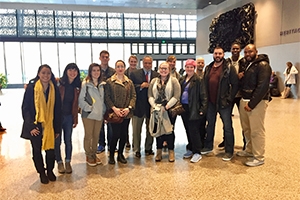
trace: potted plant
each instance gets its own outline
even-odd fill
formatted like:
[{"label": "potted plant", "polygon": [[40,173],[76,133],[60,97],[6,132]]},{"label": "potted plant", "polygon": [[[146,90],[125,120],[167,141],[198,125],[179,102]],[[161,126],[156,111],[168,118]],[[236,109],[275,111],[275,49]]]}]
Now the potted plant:
[{"label": "potted plant", "polygon": [[2,88],[6,88],[7,86],[7,81],[8,83],[7,78],[4,74],[0,73],[0,91]]}]

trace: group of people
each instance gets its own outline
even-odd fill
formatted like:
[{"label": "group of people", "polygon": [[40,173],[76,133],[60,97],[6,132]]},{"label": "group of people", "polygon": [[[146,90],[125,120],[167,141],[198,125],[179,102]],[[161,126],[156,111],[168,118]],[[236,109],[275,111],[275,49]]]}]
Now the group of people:
[{"label": "group of people", "polygon": [[[258,55],[255,45],[250,44],[245,47],[243,59],[239,54],[242,48],[236,42],[232,46],[232,59],[224,59],[224,50],[220,47],[215,47],[213,55],[214,61],[205,67],[203,58],[187,60],[184,67],[185,75],[181,76],[175,69],[176,57],[170,56],[158,66],[158,71],[152,70],[152,56],[144,56],[141,68],[137,68],[138,58],[130,55],[128,69],[124,61],[118,60],[113,68],[108,66],[109,58],[109,52],[105,50],[100,52],[100,64],[92,63],[89,67],[87,76],[81,83],[79,69],[75,62],[67,65],[61,78],[56,80],[49,65],[41,65],[35,78],[31,80],[26,88],[22,105],[22,113],[24,121],[21,137],[31,141],[33,160],[36,169],[40,176],[40,181],[45,184],[56,179],[53,169],[56,160],[59,173],[71,173],[72,141],[72,131],[78,123],[78,109],[80,111],[84,129],[84,149],[86,157],[86,163],[90,166],[101,165],[101,161],[96,155],[105,149],[105,132],[104,125],[107,125],[107,134],[109,157],[108,164],[115,164],[115,152],[117,152],[117,161],[126,165],[127,161],[123,153],[125,147],[130,147],[128,128],[132,119],[132,133],[133,137],[132,146],[136,158],[141,158],[141,134],[144,121],[146,125],[145,156],[154,155],[152,138],[156,138],[156,152],[155,161],[159,162],[163,159],[162,150],[165,146],[168,150],[168,161],[175,162],[175,136],[174,129],[177,116],[169,111],[180,102],[185,111],[181,114],[188,141],[184,158],[191,158],[190,162],[197,163],[204,155],[213,152],[216,118],[218,112],[223,123],[225,154],[222,159],[227,162],[233,157],[234,149],[234,135],[231,116],[234,102],[239,108],[242,128],[245,139],[245,147],[243,151],[237,153],[238,156],[248,156],[252,157],[245,164],[249,166],[257,166],[264,163],[264,150],[265,140],[264,119],[267,106],[269,83],[271,72],[267,55]],[[109,110],[122,119],[120,123],[106,122],[104,116]],[[61,156],[61,143],[63,137],[65,145],[65,161]],[[46,169],[42,155],[43,149],[46,153]]]}]

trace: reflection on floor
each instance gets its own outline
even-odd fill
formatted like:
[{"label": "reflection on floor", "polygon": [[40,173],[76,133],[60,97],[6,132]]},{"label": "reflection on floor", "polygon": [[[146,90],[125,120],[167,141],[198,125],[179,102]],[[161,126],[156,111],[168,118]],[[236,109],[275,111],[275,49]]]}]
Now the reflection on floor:
[{"label": "reflection on floor", "polygon": [[[199,163],[194,164],[182,158],[185,151],[186,137],[181,118],[177,118],[175,130],[176,138],[176,161],[172,163],[168,162],[167,152],[164,153],[162,162],[156,163],[153,156],[146,157],[143,151],[140,159],[136,159],[131,149],[125,153],[128,164],[117,164],[113,166],[107,163],[108,151],[98,154],[104,164],[94,167],[87,166],[83,149],[83,127],[81,121],[78,127],[73,131],[73,155],[72,160],[73,174],[59,174],[56,168],[57,181],[45,185],[41,184],[32,162],[30,142],[20,138],[22,121],[21,112],[21,105],[24,89],[4,89],[0,99],[2,105],[0,109],[0,120],[7,131],[0,135],[0,199],[265,199],[300,199],[300,175],[299,171],[300,161],[300,119],[300,100],[274,98],[269,105],[265,124],[267,133],[266,156],[266,163],[262,166],[251,168],[243,165],[244,158],[235,157],[229,162],[222,161],[221,157],[224,151],[217,148],[217,144],[222,140],[222,125],[219,116],[216,129],[214,156],[204,156]],[[235,107],[233,119],[235,134],[236,151],[240,150],[242,146],[241,131],[238,112]]]}]

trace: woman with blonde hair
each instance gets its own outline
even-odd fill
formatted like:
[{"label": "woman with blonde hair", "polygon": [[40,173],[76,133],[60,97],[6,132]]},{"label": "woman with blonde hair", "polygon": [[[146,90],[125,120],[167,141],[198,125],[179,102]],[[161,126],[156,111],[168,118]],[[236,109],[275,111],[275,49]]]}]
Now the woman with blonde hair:
[{"label": "woman with blonde hair", "polygon": [[[175,162],[174,146],[175,138],[174,129],[175,121],[175,117],[172,117],[168,110],[173,106],[180,100],[180,96],[181,92],[180,85],[177,78],[170,76],[170,68],[168,62],[164,62],[160,64],[158,71],[159,71],[159,76],[151,81],[148,91],[148,100],[151,106],[151,115],[149,125],[150,132],[153,137],[156,137],[157,152],[156,153],[155,161],[161,161],[162,155],[163,142],[166,140],[169,154],[169,162]],[[156,118],[157,115],[160,118]],[[161,121],[156,122],[160,119]]]}]

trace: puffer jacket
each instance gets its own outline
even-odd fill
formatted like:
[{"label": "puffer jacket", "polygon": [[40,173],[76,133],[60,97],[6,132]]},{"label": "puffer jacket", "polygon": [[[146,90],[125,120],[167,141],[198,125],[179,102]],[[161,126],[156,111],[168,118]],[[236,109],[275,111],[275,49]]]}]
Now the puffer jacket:
[{"label": "puffer jacket", "polygon": [[251,63],[247,62],[244,64],[247,66],[244,66],[245,70],[243,78],[240,79],[241,86],[240,91],[243,99],[245,99],[250,100],[248,104],[248,106],[252,109],[254,109],[258,103],[262,100],[269,100],[269,83],[272,70],[269,64],[269,60],[268,56],[264,54],[260,54],[252,63],[253,64],[249,65]]},{"label": "puffer jacket", "polygon": [[[219,85],[218,89],[216,106],[216,110],[225,108],[231,105],[238,91],[239,84],[238,77],[235,67],[229,62],[224,59],[223,58],[222,71],[220,77]],[[214,62],[212,62],[205,68],[204,79],[207,90],[208,91],[209,74],[213,66]]]}]

